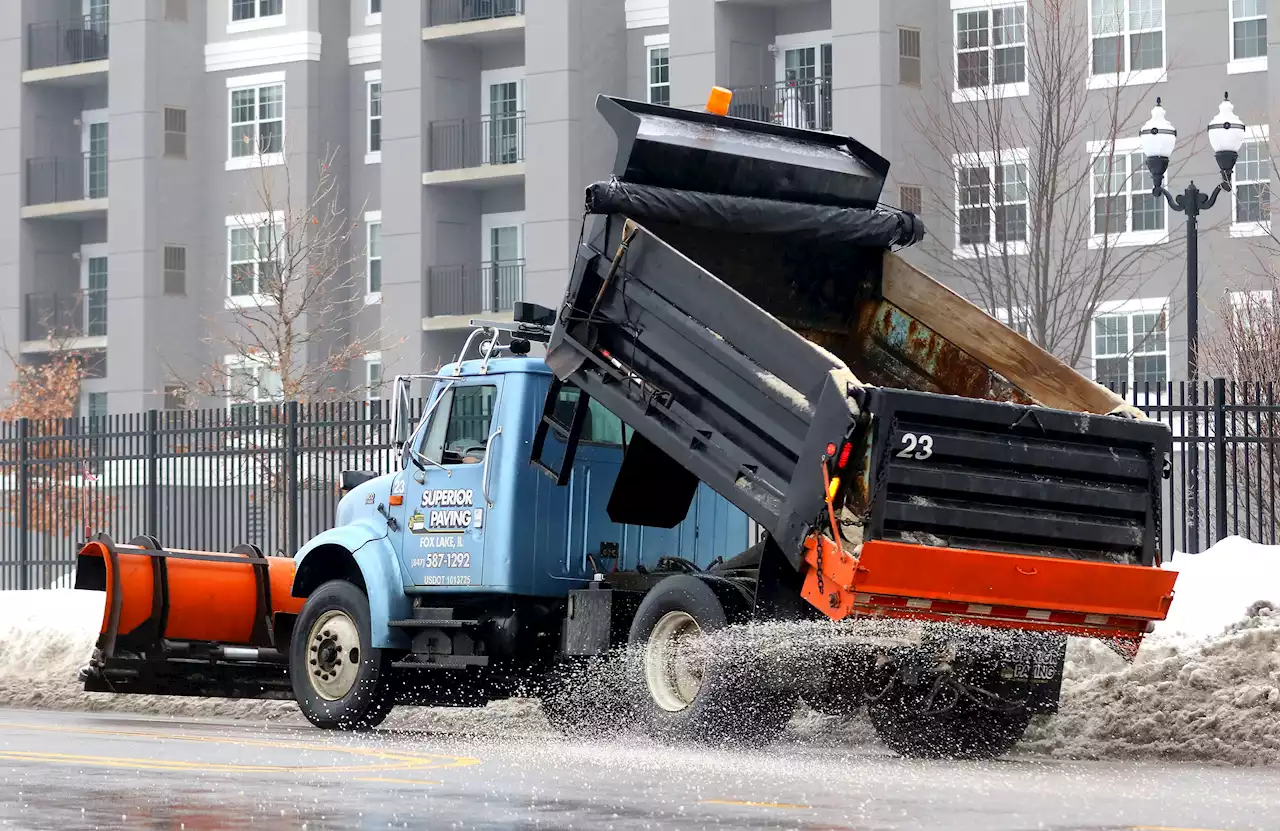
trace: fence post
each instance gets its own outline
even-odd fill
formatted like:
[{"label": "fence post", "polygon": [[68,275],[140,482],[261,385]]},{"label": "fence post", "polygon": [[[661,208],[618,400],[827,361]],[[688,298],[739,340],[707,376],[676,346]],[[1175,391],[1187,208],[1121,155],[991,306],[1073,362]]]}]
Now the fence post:
[{"label": "fence post", "polygon": [[147,493],[146,508],[146,523],[147,533],[160,540],[160,531],[158,527],[159,510],[158,467],[159,443],[158,439],[159,427],[159,411],[153,408],[148,410],[146,422],[147,437],[146,442]]},{"label": "fence post", "polygon": [[18,422],[19,451],[18,466],[19,512],[19,548],[18,552],[19,562],[19,589],[24,590],[30,589],[30,536],[29,532],[30,516],[29,440],[30,434],[30,420],[24,416]]},{"label": "fence post", "polygon": [[293,557],[300,547],[299,538],[298,452],[298,416],[299,406],[297,400],[286,402],[285,464],[286,468],[286,493],[287,549],[286,556]]},{"label": "fence post", "polygon": [[1227,476],[1226,431],[1226,413],[1225,378],[1214,378],[1214,444],[1216,473],[1215,480],[1215,500],[1217,507],[1215,526],[1215,543],[1227,537]]}]

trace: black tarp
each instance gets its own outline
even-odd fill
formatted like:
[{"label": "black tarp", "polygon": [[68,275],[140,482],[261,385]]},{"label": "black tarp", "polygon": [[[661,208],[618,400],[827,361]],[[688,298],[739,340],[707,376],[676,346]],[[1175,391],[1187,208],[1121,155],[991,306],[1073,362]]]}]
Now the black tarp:
[{"label": "black tarp", "polygon": [[654,187],[623,182],[616,179],[592,184],[586,190],[586,210],[593,214],[620,214],[638,221],[654,220],[710,230],[739,233],[783,236],[789,240],[847,244],[860,247],[885,249],[915,244],[924,238],[925,230],[920,218],[910,213],[883,207],[873,209],[845,208]]}]

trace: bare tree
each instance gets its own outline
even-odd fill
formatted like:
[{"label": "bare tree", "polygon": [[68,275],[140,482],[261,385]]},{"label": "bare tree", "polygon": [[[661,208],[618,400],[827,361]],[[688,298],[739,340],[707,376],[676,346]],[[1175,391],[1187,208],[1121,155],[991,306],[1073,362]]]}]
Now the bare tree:
[{"label": "bare tree", "polygon": [[[1275,544],[1280,537],[1280,506],[1276,505],[1280,489],[1280,395],[1280,311],[1275,304],[1280,297],[1280,272],[1271,264],[1280,252],[1270,231],[1255,239],[1251,249],[1257,263],[1256,269],[1246,269],[1243,285],[1230,287],[1223,293],[1219,316],[1200,343],[1200,362],[1207,374],[1228,380],[1225,388],[1227,411],[1222,417],[1225,428],[1226,469],[1220,473],[1228,478],[1228,506],[1222,506],[1235,521],[1234,532],[1259,542]],[[1262,195],[1264,205],[1270,201],[1265,189]],[[1212,420],[1208,426],[1211,432],[1217,429]],[[1216,467],[1217,461],[1205,462]]]},{"label": "bare tree", "polygon": [[26,419],[25,449],[16,442],[5,443],[4,460],[15,470],[25,452],[25,494],[17,489],[17,476],[12,481],[16,487],[4,489],[5,515],[11,523],[18,523],[20,502],[25,498],[28,508],[25,532],[64,538],[104,527],[114,500],[95,485],[89,468],[97,449],[93,434],[85,432],[78,412],[83,381],[88,377],[88,358],[75,348],[76,327],[59,327],[51,314],[44,324],[50,348],[37,359],[21,360],[4,345],[3,351],[16,373],[8,388],[10,402],[0,410],[0,422],[9,423],[8,436],[17,437],[16,422]]},{"label": "bare tree", "polygon": [[[226,310],[207,316],[209,346],[230,359],[215,359],[193,386],[206,396],[228,395],[234,400],[266,399],[305,402],[342,399],[364,392],[366,387],[337,381],[362,356],[391,347],[383,342],[381,329],[359,334],[355,320],[363,304],[366,280],[363,208],[348,216],[334,166],[337,150],[325,154],[316,167],[313,186],[297,186],[288,164],[258,167],[254,205],[231,230],[230,295]],[[254,387],[266,389],[264,395],[254,396]]]},{"label": "bare tree", "polygon": [[[1151,271],[1178,253],[1173,246],[1132,245],[1132,231],[1164,227],[1163,198],[1151,194],[1151,181],[1139,153],[1117,152],[1116,138],[1135,135],[1152,104],[1117,86],[1090,90],[1094,59],[1085,4],[1074,0],[1038,0],[1021,7],[976,10],[959,33],[957,76],[946,73],[909,116],[927,151],[915,160],[931,187],[932,204],[956,230],[955,248],[927,246],[940,274],[993,314],[1002,310],[1005,322],[1077,367],[1088,352],[1092,321],[1104,301],[1131,297]],[[1004,96],[981,89],[994,85],[1026,85],[1027,94]],[[1095,141],[1093,158],[1084,151]]]}]

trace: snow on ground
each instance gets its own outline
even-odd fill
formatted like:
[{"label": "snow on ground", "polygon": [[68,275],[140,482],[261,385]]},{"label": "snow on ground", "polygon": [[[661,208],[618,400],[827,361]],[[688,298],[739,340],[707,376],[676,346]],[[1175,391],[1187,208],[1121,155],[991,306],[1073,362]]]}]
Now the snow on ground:
[{"label": "snow on ground", "polygon": [[[1233,536],[1201,555],[1179,555],[1167,566],[1180,572],[1170,617],[1147,640],[1134,663],[1128,664],[1098,642],[1074,639],[1070,644],[1060,714],[1036,720],[1019,751],[1070,758],[1126,759],[1153,758],[1218,761],[1230,764],[1280,764],[1280,547],[1265,547]],[[0,706],[142,712],[173,716],[201,716],[299,720],[300,716],[293,702],[127,696],[84,693],[76,673],[89,659],[101,622],[104,593],[56,589],[36,592],[0,592]],[[475,709],[398,708],[385,726],[442,732],[499,735],[547,733],[549,728],[536,702],[519,699]],[[802,710],[792,722],[785,741],[866,746],[875,740],[864,718],[840,719]]]}]

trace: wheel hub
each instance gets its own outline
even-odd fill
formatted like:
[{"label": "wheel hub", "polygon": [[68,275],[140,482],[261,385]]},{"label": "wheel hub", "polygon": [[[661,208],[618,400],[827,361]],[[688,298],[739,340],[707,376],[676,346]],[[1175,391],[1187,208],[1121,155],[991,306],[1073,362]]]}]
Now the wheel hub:
[{"label": "wheel hub", "polygon": [[347,613],[339,610],[326,611],[313,625],[308,634],[309,649],[308,676],[315,691],[325,700],[336,701],[348,695],[354,686],[358,674],[360,650],[358,629],[354,621]]},{"label": "wheel hub", "polygon": [[646,682],[651,696],[657,705],[668,712],[678,712],[692,705],[702,687],[705,659],[705,642],[699,625],[691,615],[682,611],[672,611],[660,618],[646,643],[644,658]]}]

